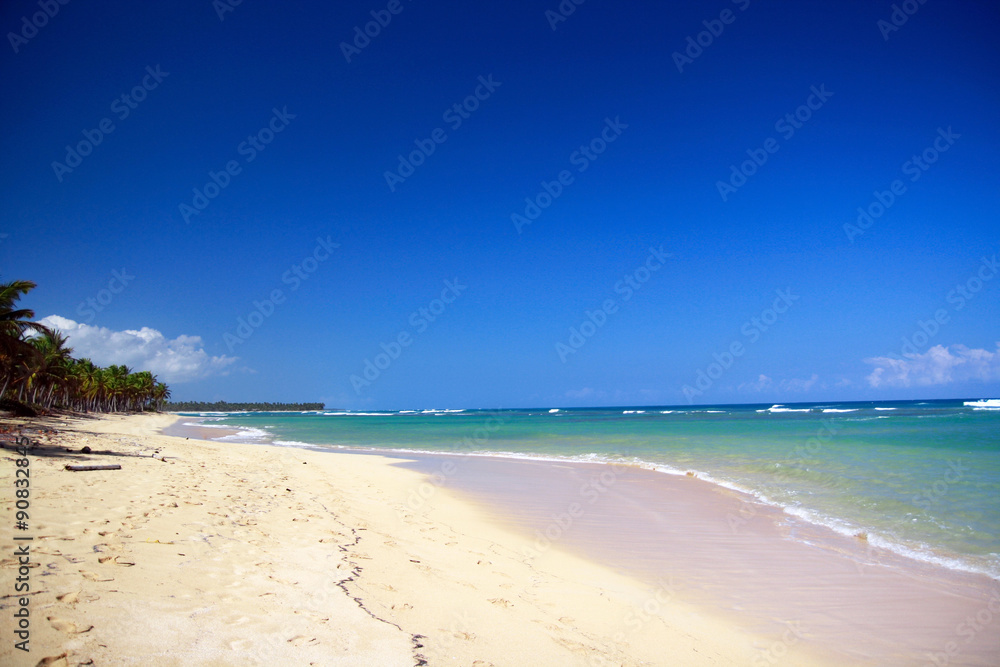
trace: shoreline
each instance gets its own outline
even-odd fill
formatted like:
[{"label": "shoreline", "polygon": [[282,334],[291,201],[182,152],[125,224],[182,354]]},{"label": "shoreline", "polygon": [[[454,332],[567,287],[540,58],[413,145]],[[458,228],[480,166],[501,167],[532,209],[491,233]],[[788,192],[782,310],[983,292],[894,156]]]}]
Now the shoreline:
[{"label": "shoreline", "polygon": [[[777,646],[796,664],[836,664],[811,650],[807,643],[747,632],[676,594],[669,581],[657,588],[559,548],[548,551],[544,562],[527,560],[519,551],[522,537],[449,489],[439,489],[415,511],[408,511],[407,494],[426,482],[425,474],[402,467],[403,458],[320,452],[287,447],[191,440],[154,433],[179,419],[177,415],[110,416],[61,420],[58,433],[43,436],[29,456],[32,473],[32,570],[30,655],[3,644],[0,659],[6,664],[35,664],[42,658],[102,664],[376,664],[692,664],[752,664]],[[83,460],[121,463],[121,470],[72,473],[63,469],[65,462]],[[9,572],[17,566],[12,546],[4,543],[2,565]],[[5,450],[4,484],[11,489],[14,454]],[[1,598],[0,615],[9,620],[13,599]]]},{"label": "shoreline", "polygon": [[[809,642],[844,659],[882,664],[892,656],[906,655],[909,662],[927,660],[929,655],[944,655],[951,642],[962,638],[964,655],[949,656],[949,664],[992,664],[1000,654],[1000,643],[979,632],[967,638],[959,630],[964,619],[986,610],[1000,616],[1000,584],[984,574],[959,571],[874,546],[867,541],[783,512],[780,508],[716,482],[632,466],[548,458],[465,455],[444,452],[376,451],[314,446],[310,450],[337,454],[354,453],[398,459],[393,465],[421,472],[426,480],[412,489],[407,501],[409,511],[418,511],[426,497],[446,488],[482,510],[491,520],[520,534],[522,555],[532,560],[554,546],[654,586],[669,572],[689,585],[677,598],[721,616],[747,632],[779,637],[791,627],[808,627]],[[653,524],[637,529],[636,509],[647,510],[645,518]],[[686,508],[682,515],[673,510],[678,502]],[[564,470],[570,482],[557,479]]]},{"label": "shoreline", "polygon": [[[544,462],[571,465],[601,465],[616,469],[622,467],[637,468],[673,477],[693,477],[741,496],[743,500],[736,523],[745,523],[740,518],[749,513],[753,516],[760,512],[779,512],[785,520],[806,523],[811,531],[831,532],[850,543],[861,538],[867,552],[885,553],[889,561],[903,559],[904,566],[941,568],[959,575],[982,576],[1000,587],[1000,574],[992,562],[983,562],[983,558],[925,544],[912,544],[887,536],[883,528],[862,526],[843,519],[773,501],[746,486],[716,477],[699,469],[681,469],[661,463],[640,460],[624,462],[597,458],[577,458],[554,455],[508,452],[477,452],[398,448],[367,447],[276,440],[273,433],[255,428],[231,425],[219,426],[178,425],[172,432],[177,435],[188,435],[218,442],[236,442],[298,448],[309,450],[420,459],[426,457],[493,459],[500,461]],[[185,416],[185,419],[200,421],[222,417],[214,416]],[[244,435],[248,431],[254,431],[253,437]]]}]

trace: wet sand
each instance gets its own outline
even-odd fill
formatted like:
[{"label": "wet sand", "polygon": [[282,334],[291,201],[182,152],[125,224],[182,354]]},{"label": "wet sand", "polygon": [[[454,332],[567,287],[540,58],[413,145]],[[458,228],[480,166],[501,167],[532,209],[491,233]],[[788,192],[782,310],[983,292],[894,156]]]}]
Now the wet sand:
[{"label": "wet sand", "polygon": [[[520,551],[533,562],[544,562],[551,552],[564,549],[650,583],[672,581],[680,599],[723,613],[731,622],[752,633],[772,638],[775,659],[788,642],[800,642],[836,656],[844,664],[912,665],[919,664],[1000,665],[1000,582],[981,575],[962,573],[905,558],[784,513],[749,496],[695,478],[663,474],[634,467],[477,457],[420,456],[403,465],[431,476],[429,483],[446,486],[478,505],[496,520],[521,531]],[[421,488],[408,501],[419,505]]]}]

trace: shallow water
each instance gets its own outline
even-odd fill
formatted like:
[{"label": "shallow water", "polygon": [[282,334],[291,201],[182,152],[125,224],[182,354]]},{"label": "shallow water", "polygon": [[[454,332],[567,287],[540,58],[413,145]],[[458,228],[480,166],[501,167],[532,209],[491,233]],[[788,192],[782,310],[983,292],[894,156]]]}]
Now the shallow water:
[{"label": "shallow water", "polygon": [[602,462],[628,461],[670,474],[694,473],[703,479],[746,492],[797,517],[848,535],[864,534],[869,542],[915,559],[1000,578],[1000,402],[971,400],[676,407],[624,407],[597,409],[449,410],[358,412],[203,414],[206,425],[238,427],[242,431],[225,439],[324,448],[352,448]]}]

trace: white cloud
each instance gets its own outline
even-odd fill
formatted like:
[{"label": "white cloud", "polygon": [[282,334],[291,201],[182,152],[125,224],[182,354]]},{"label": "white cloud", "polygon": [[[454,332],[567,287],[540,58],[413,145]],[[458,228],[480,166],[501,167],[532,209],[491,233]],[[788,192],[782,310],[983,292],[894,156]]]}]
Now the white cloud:
[{"label": "white cloud", "polygon": [[737,388],[738,391],[743,392],[759,392],[771,389],[773,386],[773,382],[771,378],[763,374],[760,374],[755,382],[741,383]]},{"label": "white cloud", "polygon": [[68,337],[68,346],[72,348],[74,358],[90,358],[96,365],[105,366],[115,364],[129,366],[133,371],[150,370],[162,381],[169,383],[178,383],[200,379],[224,372],[238,358],[225,356],[210,356],[204,351],[202,337],[181,335],[174,339],[168,339],[159,331],[146,327],[136,330],[113,331],[107,328],[88,325],[56,315],[52,315],[38,321],[46,326],[59,330]]},{"label": "white cloud", "polygon": [[755,381],[742,383],[736,389],[741,392],[748,393],[773,392],[776,390],[787,393],[790,392],[808,392],[819,380],[819,375],[813,374],[809,379],[784,379],[776,383],[772,378],[764,374],[760,374]]},{"label": "white cloud", "polygon": [[780,387],[783,391],[796,392],[808,392],[819,379],[818,374],[812,374],[810,378],[805,380],[799,379],[790,379],[784,380],[780,383]]},{"label": "white cloud", "polygon": [[920,354],[906,354],[900,359],[888,357],[872,357],[863,361],[876,367],[866,379],[871,387],[902,387],[940,385],[972,380],[989,381],[1000,380],[1000,343],[996,343],[998,348],[993,352],[985,349],[971,349],[963,345],[945,346],[937,345]]}]

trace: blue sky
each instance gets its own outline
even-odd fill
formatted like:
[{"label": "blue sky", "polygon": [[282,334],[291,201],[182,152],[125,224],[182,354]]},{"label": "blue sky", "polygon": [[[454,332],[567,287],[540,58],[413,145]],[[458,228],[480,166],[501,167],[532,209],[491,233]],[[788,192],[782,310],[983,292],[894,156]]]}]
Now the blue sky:
[{"label": "blue sky", "polygon": [[455,6],[418,2],[271,3],[53,3],[3,2],[0,92],[0,277],[38,282],[24,304],[67,332],[78,355],[155,371],[179,399],[320,401],[346,408],[493,407],[815,401],[1000,396],[999,187],[999,9],[990,2],[793,2],[573,3],[547,0]]}]

